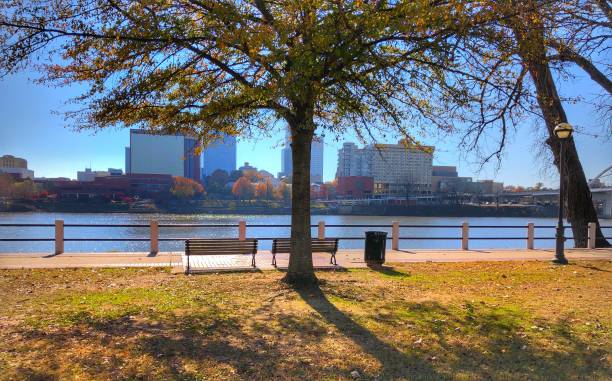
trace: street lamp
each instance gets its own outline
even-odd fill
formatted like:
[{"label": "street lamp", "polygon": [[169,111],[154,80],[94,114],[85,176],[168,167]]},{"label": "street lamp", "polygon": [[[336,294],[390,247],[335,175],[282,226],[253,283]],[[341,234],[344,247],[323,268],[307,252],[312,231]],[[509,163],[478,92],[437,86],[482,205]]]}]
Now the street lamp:
[{"label": "street lamp", "polygon": [[568,262],[564,254],[564,243],[565,239],[564,234],[563,218],[564,210],[564,198],[565,168],[564,148],[565,141],[571,137],[574,128],[569,123],[559,123],[554,129],[554,134],[559,140],[560,147],[559,162],[560,183],[559,192],[559,202],[558,221],[556,231],[556,247],[554,263],[561,264],[567,264]]}]

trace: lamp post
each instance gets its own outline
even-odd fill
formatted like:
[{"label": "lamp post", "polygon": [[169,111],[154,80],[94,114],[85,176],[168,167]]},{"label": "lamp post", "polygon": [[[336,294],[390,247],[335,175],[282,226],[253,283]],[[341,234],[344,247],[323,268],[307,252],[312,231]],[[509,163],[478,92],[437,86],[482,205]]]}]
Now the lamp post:
[{"label": "lamp post", "polygon": [[564,243],[565,239],[564,234],[563,218],[564,210],[564,201],[565,191],[564,186],[566,173],[565,170],[564,146],[567,139],[571,137],[574,128],[568,123],[559,123],[554,129],[554,134],[559,140],[560,147],[559,162],[560,183],[559,190],[559,202],[558,221],[556,231],[556,247],[554,263],[561,264],[567,264],[568,262],[564,254]]}]

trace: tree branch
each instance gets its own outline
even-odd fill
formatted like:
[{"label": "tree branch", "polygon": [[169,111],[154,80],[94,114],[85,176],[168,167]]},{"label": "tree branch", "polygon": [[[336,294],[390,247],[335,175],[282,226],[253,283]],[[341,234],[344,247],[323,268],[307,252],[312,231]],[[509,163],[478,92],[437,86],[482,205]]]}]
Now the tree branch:
[{"label": "tree branch", "polygon": [[550,40],[549,45],[558,51],[557,55],[549,57],[550,62],[555,60],[567,62],[573,62],[584,70],[589,76],[609,93],[612,95],[612,81],[589,60],[570,48],[558,41]]}]

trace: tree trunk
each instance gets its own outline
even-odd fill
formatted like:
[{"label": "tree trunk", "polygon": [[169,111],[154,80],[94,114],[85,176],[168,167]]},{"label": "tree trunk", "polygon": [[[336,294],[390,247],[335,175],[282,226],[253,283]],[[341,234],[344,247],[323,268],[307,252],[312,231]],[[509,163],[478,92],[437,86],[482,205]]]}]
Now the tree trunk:
[{"label": "tree trunk", "polygon": [[287,283],[299,286],[318,283],[314,273],[311,248],[311,226],[310,205],[310,179],[311,145],[315,129],[311,113],[306,112],[306,114],[289,122],[292,139],[291,143],[292,159],[292,196],[291,203],[292,207],[291,230],[291,250],[288,271],[284,279]]},{"label": "tree trunk", "polygon": [[[573,138],[569,138],[564,147],[565,187],[564,197],[566,216],[571,224],[574,239],[575,247],[587,247],[587,230],[589,221],[597,223],[596,238],[596,247],[610,247],[601,230],[596,211],[592,201],[591,194],[574,142]],[[556,125],[560,123],[567,123],[567,118],[557,91],[548,63],[543,60],[528,59],[528,55],[522,58],[527,64],[531,76],[534,82],[537,94],[537,100],[545,121],[549,136],[546,141],[554,156],[554,162],[558,169],[560,168],[560,144],[553,131]]]}]

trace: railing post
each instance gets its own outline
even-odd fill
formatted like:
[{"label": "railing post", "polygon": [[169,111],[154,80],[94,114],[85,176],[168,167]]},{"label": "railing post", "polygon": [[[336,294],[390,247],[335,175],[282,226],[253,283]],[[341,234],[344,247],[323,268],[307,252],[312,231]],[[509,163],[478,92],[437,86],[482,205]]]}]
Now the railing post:
[{"label": "railing post", "polygon": [[392,224],[392,250],[399,250],[399,222],[397,221],[393,221]]},{"label": "railing post", "polygon": [[590,249],[595,249],[596,245],[596,223],[592,222],[591,222],[589,223],[588,224],[588,242],[587,247]]},{"label": "railing post", "polygon": [[469,237],[469,223],[467,222],[463,222],[462,227],[462,250],[468,250],[469,248],[469,243],[468,245]]},{"label": "railing post", "polygon": [[64,221],[62,220],[56,220],[55,223],[55,255],[60,254],[64,252]]},{"label": "railing post", "polygon": [[318,224],[318,239],[321,240],[325,239],[325,221],[319,221]]},{"label": "railing post", "polygon": [[533,250],[534,248],[534,241],[535,233],[534,235],[535,230],[534,227],[534,223],[530,223],[532,222],[528,223],[527,228],[528,232],[527,233],[527,249],[529,250]]},{"label": "railing post", "polygon": [[239,239],[240,241],[244,241],[246,238],[246,221],[242,220],[240,221],[239,222]]},{"label": "railing post", "polygon": [[153,253],[158,253],[159,249],[159,230],[158,221],[156,220],[151,220],[150,223],[150,252]]}]

